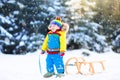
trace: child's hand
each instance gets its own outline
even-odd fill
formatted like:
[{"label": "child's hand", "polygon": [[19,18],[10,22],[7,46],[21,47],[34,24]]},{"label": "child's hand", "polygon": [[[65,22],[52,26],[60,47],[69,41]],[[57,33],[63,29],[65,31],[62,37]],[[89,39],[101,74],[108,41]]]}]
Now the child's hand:
[{"label": "child's hand", "polygon": [[63,56],[62,57],[66,54],[63,52],[59,54],[61,55],[59,56]]},{"label": "child's hand", "polygon": [[40,54],[44,54],[46,52],[42,50]]}]

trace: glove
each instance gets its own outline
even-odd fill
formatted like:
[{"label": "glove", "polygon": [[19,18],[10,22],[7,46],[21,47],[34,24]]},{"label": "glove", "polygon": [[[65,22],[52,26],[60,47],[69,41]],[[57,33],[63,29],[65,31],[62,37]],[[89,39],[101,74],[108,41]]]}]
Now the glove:
[{"label": "glove", "polygon": [[66,54],[63,52],[59,54],[61,55],[59,56],[63,56],[62,57]]},{"label": "glove", "polygon": [[40,54],[44,54],[46,52],[42,50]]}]

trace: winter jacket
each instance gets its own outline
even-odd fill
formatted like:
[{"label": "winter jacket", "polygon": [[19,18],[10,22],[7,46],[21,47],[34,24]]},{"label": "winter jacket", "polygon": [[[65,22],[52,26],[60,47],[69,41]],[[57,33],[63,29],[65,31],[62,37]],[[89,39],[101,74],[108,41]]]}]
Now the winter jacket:
[{"label": "winter jacket", "polygon": [[50,33],[49,31],[46,37],[42,46],[42,50],[45,51],[49,49],[59,49],[60,52],[65,52],[66,50],[66,32],[62,31],[58,31],[54,32],[50,31]]}]

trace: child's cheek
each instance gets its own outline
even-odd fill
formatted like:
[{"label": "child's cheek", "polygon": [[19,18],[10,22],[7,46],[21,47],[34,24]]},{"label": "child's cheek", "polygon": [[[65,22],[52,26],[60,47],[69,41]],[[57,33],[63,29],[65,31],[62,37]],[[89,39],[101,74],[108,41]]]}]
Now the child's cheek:
[{"label": "child's cheek", "polygon": [[56,30],[59,29],[60,29],[56,24],[55,26]]},{"label": "child's cheek", "polygon": [[54,30],[56,31],[58,28],[55,27]]}]

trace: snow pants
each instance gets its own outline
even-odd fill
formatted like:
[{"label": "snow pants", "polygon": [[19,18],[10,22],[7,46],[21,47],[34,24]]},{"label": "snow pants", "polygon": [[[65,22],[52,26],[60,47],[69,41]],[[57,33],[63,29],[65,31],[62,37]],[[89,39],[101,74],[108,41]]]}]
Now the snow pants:
[{"label": "snow pants", "polygon": [[60,53],[56,54],[48,54],[46,60],[46,64],[47,72],[53,73],[54,71],[54,64],[55,66],[58,74],[59,73],[64,73],[64,66],[63,57],[58,54]]}]

